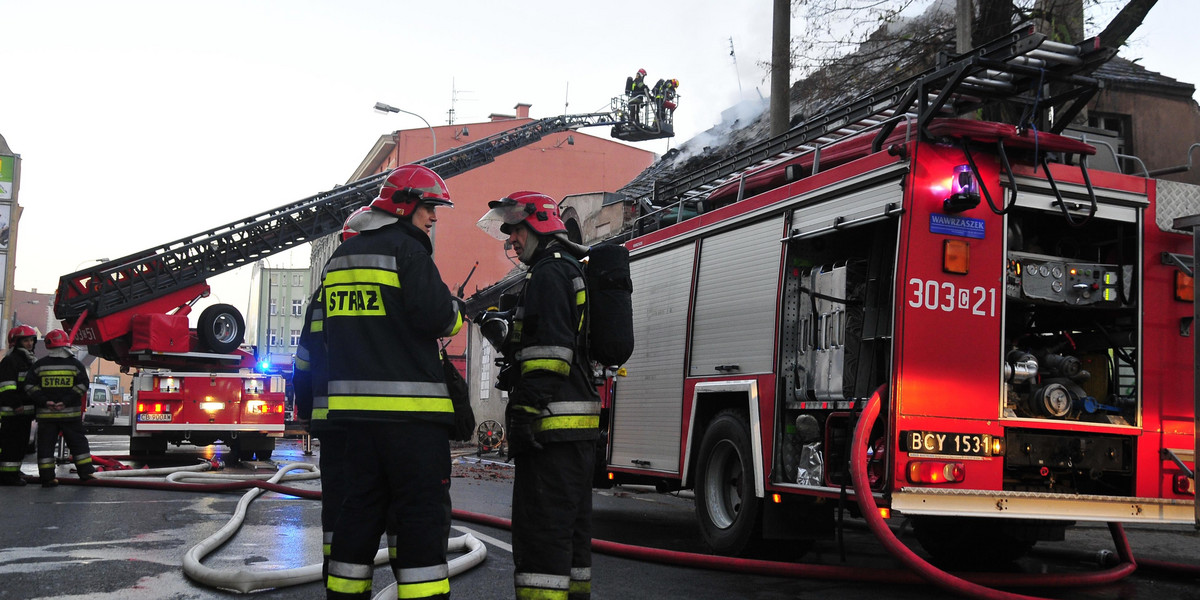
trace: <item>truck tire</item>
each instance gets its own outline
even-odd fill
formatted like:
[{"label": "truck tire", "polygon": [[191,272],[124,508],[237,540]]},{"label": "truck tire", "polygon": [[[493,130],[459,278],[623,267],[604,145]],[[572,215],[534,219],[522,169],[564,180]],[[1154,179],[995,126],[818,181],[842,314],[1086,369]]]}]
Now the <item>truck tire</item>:
[{"label": "truck tire", "polygon": [[243,341],[246,329],[244,318],[236,308],[227,304],[217,304],[205,308],[201,313],[197,322],[197,335],[203,347],[212,353],[226,354],[235,351]]},{"label": "truck tire", "polygon": [[695,488],[695,503],[698,522],[705,541],[716,554],[735,556],[751,553],[760,543],[762,499],[755,496],[754,474],[751,439],[747,419],[742,413],[734,410],[723,410],[711,421],[703,435],[698,457]]}]

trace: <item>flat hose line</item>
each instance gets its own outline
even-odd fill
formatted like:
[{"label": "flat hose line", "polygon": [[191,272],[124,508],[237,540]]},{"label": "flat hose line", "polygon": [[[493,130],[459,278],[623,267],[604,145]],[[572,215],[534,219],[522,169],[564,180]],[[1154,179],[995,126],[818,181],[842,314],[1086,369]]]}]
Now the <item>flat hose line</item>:
[{"label": "flat hose line", "polygon": [[[320,491],[295,488],[281,485],[282,481],[320,479],[319,469],[310,463],[291,463],[283,465],[272,475],[240,475],[206,472],[216,466],[216,462],[204,461],[197,465],[154,469],[130,469],[99,471],[95,482],[74,484],[180,491],[221,492],[249,488],[239,501],[232,517],[222,528],[188,550],[184,557],[182,566],[185,576],[204,585],[244,593],[321,581],[323,564],[319,563],[288,569],[213,569],[202,564],[203,558],[219,548],[235,535],[242,525],[251,502],[266,491],[310,499],[321,499]],[[447,552],[464,553],[448,561],[450,577],[459,574],[483,562],[487,554],[486,546],[468,533],[448,540]],[[376,566],[388,564],[388,549],[379,549],[373,561]],[[380,592],[377,598],[395,598],[396,590],[394,583]],[[137,481],[141,477],[165,475],[165,481]]]},{"label": "flat hose line", "polygon": [[[930,583],[961,595],[984,598],[1032,598],[981,586],[1024,587],[1073,587],[1103,585],[1124,579],[1137,569],[1128,540],[1120,524],[1109,525],[1121,562],[1112,567],[1091,573],[1071,575],[993,573],[974,573],[957,576],[935,568],[903,545],[878,514],[878,508],[870,494],[856,499],[869,528],[893,555],[910,569],[866,569],[837,566],[800,564],[774,561],[718,556],[645,547],[593,538],[593,549],[601,553],[662,564],[782,577],[912,584]],[[188,484],[181,487],[179,483],[119,481],[103,482],[115,487],[201,491],[227,491],[251,487],[305,498],[320,499],[320,491],[292,488],[270,481],[258,480],[203,484]],[[864,423],[873,423],[879,412],[881,394],[876,391],[856,426],[851,472],[856,488],[865,482],[866,449]],[[1147,559],[1142,561],[1147,570],[1177,576],[1200,577],[1200,567]],[[505,518],[455,509],[452,513],[453,518],[511,530],[511,521]],[[102,473],[113,474],[126,471],[108,471]],[[70,479],[63,483],[78,484]]]}]

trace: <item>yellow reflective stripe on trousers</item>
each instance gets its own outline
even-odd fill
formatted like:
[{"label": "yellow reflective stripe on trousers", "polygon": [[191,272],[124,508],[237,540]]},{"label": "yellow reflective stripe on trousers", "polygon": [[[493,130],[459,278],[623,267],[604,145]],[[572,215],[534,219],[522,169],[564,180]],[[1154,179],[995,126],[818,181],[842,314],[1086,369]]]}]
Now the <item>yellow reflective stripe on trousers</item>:
[{"label": "yellow reflective stripe on trousers", "polygon": [[409,584],[403,583],[397,584],[397,598],[402,599],[412,599],[427,598],[450,593],[450,586],[448,578],[436,581],[421,583],[415,583]]},{"label": "yellow reflective stripe on trousers", "polygon": [[329,410],[336,411],[360,410],[367,411],[392,412],[432,412],[453,413],[453,404],[449,398],[421,397],[391,397],[369,396],[339,396],[329,395]]},{"label": "yellow reflective stripe on trousers", "polygon": [[591,580],[581,581],[572,580],[570,583],[569,593],[573,595],[578,594],[591,594]]},{"label": "yellow reflective stripe on trousers", "polygon": [[516,600],[568,600],[568,590],[552,590],[537,588],[523,588],[519,587],[515,590]]},{"label": "yellow reflective stripe on trousers", "polygon": [[552,416],[542,417],[535,425],[534,429],[539,432],[552,430],[575,429],[591,429],[598,428],[600,419],[599,415],[569,415],[565,416]]},{"label": "yellow reflective stripe on trousers", "polygon": [[330,591],[347,594],[355,594],[368,593],[371,591],[372,579],[346,579],[332,575],[328,575],[326,583],[326,588]]}]

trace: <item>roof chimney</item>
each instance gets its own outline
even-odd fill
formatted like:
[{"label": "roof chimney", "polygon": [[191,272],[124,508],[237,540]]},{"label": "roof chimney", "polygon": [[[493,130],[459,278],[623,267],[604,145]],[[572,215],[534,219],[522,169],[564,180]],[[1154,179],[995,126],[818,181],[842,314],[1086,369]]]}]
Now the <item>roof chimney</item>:
[{"label": "roof chimney", "polygon": [[516,118],[520,119],[525,118],[529,118],[529,110],[532,105],[525,103],[519,103],[515,105],[516,114]]}]

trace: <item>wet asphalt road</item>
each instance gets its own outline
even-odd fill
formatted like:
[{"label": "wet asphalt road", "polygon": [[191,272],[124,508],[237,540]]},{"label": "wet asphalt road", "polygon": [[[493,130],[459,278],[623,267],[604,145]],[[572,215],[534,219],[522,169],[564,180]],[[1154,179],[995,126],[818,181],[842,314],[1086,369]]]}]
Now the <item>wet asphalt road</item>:
[{"label": "wet asphalt road", "polygon": [[[227,524],[243,493],[152,490],[74,484],[68,465],[58,467],[64,485],[48,490],[35,485],[0,490],[0,599],[56,598],[118,600],[178,600],[232,598],[241,594],[216,589],[184,576],[180,562],[188,550]],[[594,562],[594,599],[659,598],[839,599],[848,598],[903,599],[959,597],[930,586],[777,577],[671,566],[598,553]],[[319,502],[268,491],[249,505],[244,525],[228,543],[204,560],[204,565],[222,572],[291,569],[320,562]],[[683,552],[705,552],[694,519],[691,499],[655,493],[646,487],[628,486],[595,492],[596,538]],[[456,518],[455,535],[470,533],[486,545],[487,559],[451,580],[454,598],[511,599],[511,559],[508,530]],[[477,461],[469,448],[463,448],[455,465],[452,492],[455,509],[508,519],[512,468],[496,461]],[[1065,542],[1039,544],[1033,555],[1003,569],[1012,573],[1079,573],[1099,568],[1085,558],[1114,547],[1106,526],[1084,525],[1069,531]],[[1140,575],[1103,587],[1065,590],[1025,589],[1023,594],[1062,599],[1144,599],[1163,600],[1200,598],[1200,580]],[[844,536],[845,562],[836,540],[820,541],[803,559],[806,564],[845,565],[862,574],[899,567],[857,520],[850,520]],[[1200,536],[1189,526],[1132,526],[1127,529],[1136,556],[1200,565]],[[306,456],[298,439],[283,442],[270,463],[228,464],[225,471],[271,473],[283,463],[316,462],[316,456]],[[313,582],[252,594],[255,599],[323,599],[322,585]],[[198,459],[220,457],[225,448],[218,446],[202,451],[174,449],[168,454],[170,464],[194,464]],[[99,455],[124,455],[127,440],[119,436],[91,436],[93,452]],[[393,581],[388,568],[378,568],[373,589],[379,594]],[[901,518],[891,523],[910,546],[916,547]],[[286,484],[304,490],[319,490],[319,481],[302,481]],[[34,473],[33,456],[26,458],[25,473]]]}]

